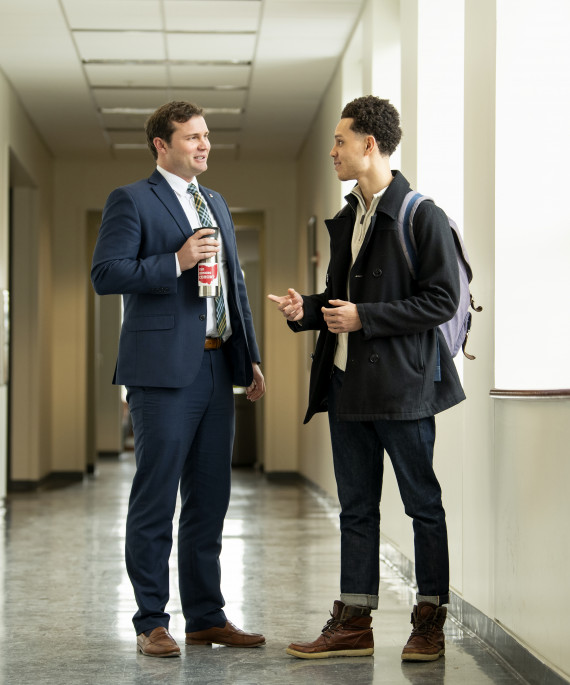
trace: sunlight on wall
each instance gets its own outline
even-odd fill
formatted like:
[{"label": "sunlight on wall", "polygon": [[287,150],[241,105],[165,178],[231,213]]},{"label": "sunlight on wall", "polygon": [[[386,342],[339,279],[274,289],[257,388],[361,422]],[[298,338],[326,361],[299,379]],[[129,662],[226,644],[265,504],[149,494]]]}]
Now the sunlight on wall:
[{"label": "sunlight on wall", "polygon": [[568,30],[570,23],[570,2],[563,0],[497,0],[496,230],[496,387],[511,389],[549,389],[570,388],[570,357],[567,352],[570,335],[570,318],[567,297],[570,286],[570,223],[565,194],[570,181],[568,121],[570,57]]},{"label": "sunlight on wall", "polygon": [[[417,190],[433,198],[436,204],[455,220],[460,230],[463,231],[464,141],[464,3],[456,0],[431,0],[419,3],[417,121]],[[460,376],[463,371],[463,358],[460,353],[455,360]]]}]

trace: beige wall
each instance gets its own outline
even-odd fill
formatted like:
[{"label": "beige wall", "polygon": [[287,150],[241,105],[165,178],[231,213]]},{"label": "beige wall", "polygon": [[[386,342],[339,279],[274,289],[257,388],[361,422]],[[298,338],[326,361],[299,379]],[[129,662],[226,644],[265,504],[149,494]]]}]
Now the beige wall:
[{"label": "beige wall", "polygon": [[[51,343],[51,239],[52,177],[53,161],[1,71],[0,73],[0,289],[9,288],[9,186],[15,189],[12,202],[14,229],[13,244],[14,262],[11,298],[12,322],[11,340],[12,356],[12,413],[10,430],[13,456],[10,477],[15,480],[38,480],[50,470],[51,405],[49,396],[51,381],[50,357]],[[6,491],[4,481],[7,438],[7,389],[4,385],[0,391],[0,497]]]},{"label": "beige wall", "polygon": [[[58,161],[56,165],[54,211],[54,300],[53,321],[58,334],[58,344],[54,346],[52,360],[54,379],[52,396],[53,410],[53,469],[63,471],[82,471],[84,467],[86,424],[86,338],[87,294],[90,284],[88,267],[85,263],[88,211],[102,209],[108,195],[113,188],[150,175],[154,167],[150,155],[136,161],[94,162]],[[216,162],[214,152],[209,170],[200,178],[203,183],[221,191],[231,208],[244,208],[263,212],[265,217],[265,234],[263,238],[262,277],[264,292],[279,292],[286,288],[295,265],[295,201],[294,168],[292,164],[270,163],[251,165],[232,162]],[[280,321],[263,299],[265,328],[262,366],[269,388],[264,404],[264,432],[263,459],[266,471],[296,471],[296,427],[296,384],[283,383],[297,366],[297,348],[281,334]],[[287,388],[278,393],[273,389],[283,386]]]}]

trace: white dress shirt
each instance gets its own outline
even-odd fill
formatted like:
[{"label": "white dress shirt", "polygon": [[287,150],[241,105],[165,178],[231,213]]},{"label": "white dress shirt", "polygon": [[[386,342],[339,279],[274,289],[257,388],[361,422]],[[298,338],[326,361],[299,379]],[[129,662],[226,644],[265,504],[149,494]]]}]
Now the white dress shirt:
[{"label": "white dress shirt", "polygon": [[[187,218],[193,230],[200,228],[201,224],[194,202],[193,198],[187,190],[189,183],[180,177],[158,166],[158,170],[168,183],[176,195]],[[228,279],[227,262],[220,230],[219,237],[221,245],[218,253],[220,278],[223,290],[226,315],[226,329],[223,336],[223,341],[227,340],[232,333],[227,300],[228,286]],[[218,337],[214,297],[207,297],[207,314],[206,337]],[[177,277],[182,274],[179,264],[177,255],[175,253]],[[191,182],[200,187],[195,177]],[[213,224],[216,220],[209,209]]]}]

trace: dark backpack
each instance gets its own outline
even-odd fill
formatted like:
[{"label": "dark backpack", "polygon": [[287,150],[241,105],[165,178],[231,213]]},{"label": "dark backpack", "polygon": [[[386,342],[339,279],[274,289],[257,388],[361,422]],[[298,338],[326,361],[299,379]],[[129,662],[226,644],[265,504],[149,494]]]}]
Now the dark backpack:
[{"label": "dark backpack", "polygon": [[[460,280],[460,299],[457,311],[449,321],[441,325],[439,325],[453,358],[462,348],[464,356],[471,360],[476,358],[472,355],[468,354],[465,349],[471,325],[472,314],[471,316],[470,308],[477,312],[482,311],[482,307],[476,307],[469,289],[473,275],[466,249],[456,223],[448,217],[454,240]],[[417,280],[417,250],[413,228],[413,221],[415,213],[420,203],[425,200],[434,201],[430,198],[412,190],[407,193],[402,204],[398,217],[398,232],[403,252],[411,274],[413,278]]]}]

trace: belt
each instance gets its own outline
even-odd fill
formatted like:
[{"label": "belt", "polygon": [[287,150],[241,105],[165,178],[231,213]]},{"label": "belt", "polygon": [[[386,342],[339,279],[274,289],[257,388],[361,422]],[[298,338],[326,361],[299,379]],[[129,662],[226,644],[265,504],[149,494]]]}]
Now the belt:
[{"label": "belt", "polygon": [[209,350],[215,350],[220,349],[223,343],[222,338],[206,337],[205,342],[204,349]]}]

